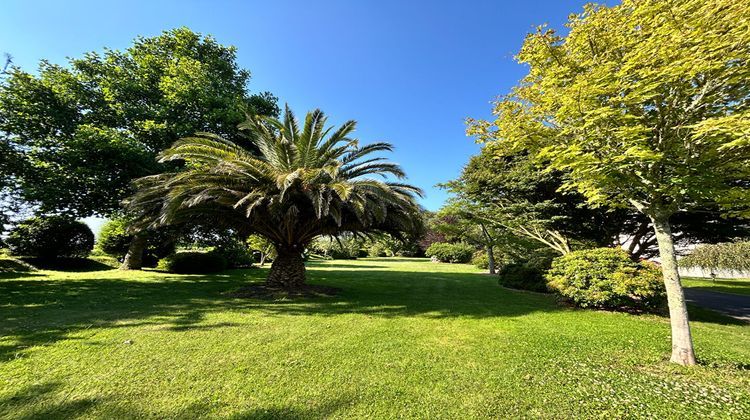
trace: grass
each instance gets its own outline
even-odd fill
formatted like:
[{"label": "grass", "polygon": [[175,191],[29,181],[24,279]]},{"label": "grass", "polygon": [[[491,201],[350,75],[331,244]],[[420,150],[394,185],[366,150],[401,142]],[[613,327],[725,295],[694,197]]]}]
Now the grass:
[{"label": "grass", "polygon": [[750,295],[750,279],[726,279],[718,278],[714,281],[709,278],[705,278],[685,277],[682,284],[686,287],[695,287],[719,292],[744,295]]},{"label": "grass", "polygon": [[750,326],[716,315],[694,312],[694,335],[701,366],[686,369],[668,364],[669,326],[665,318],[560,307],[551,296],[498,288],[496,280],[464,265],[435,264],[417,259],[365,259],[310,263],[310,282],[342,288],[336,297],[267,301],[229,298],[225,293],[264,276],[265,270],[251,269],[210,276],[180,276],[151,272],[94,271],[71,273],[41,271],[0,278],[0,417],[17,418],[198,418],[410,417],[427,418],[526,417],[564,418],[589,417],[740,418],[750,412]]}]

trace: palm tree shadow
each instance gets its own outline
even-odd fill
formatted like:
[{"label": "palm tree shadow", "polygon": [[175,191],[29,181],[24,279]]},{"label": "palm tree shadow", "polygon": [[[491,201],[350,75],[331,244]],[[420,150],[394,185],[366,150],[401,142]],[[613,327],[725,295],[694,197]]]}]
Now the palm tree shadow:
[{"label": "palm tree shadow", "polygon": [[338,271],[310,270],[311,283],[342,288],[341,294],[331,297],[314,297],[295,299],[266,300],[233,298],[230,293],[250,283],[262,283],[265,270],[231,270],[220,275],[166,276],[147,281],[134,279],[100,278],[93,272],[90,278],[58,280],[49,280],[40,275],[26,273],[23,277],[2,279],[0,285],[0,333],[6,340],[0,347],[0,359],[21,358],[29,347],[54,343],[60,340],[82,339],[74,333],[92,326],[100,328],[121,328],[136,325],[156,324],[173,331],[226,327],[228,324],[206,324],[206,314],[223,311],[259,311],[267,315],[314,315],[333,316],[346,313],[358,313],[381,317],[417,316],[435,318],[467,317],[472,318],[517,316],[532,312],[565,310],[547,296],[532,296],[520,299],[513,293],[499,289],[493,279],[477,274],[399,272],[374,270]]}]

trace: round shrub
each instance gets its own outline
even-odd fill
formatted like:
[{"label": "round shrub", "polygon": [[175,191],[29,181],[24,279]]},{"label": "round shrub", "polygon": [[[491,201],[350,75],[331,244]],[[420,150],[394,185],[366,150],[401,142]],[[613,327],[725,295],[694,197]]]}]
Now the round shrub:
[{"label": "round shrub", "polygon": [[452,263],[469,263],[475,250],[473,246],[463,243],[445,243],[437,242],[429,246],[425,253],[429,257],[434,258],[441,262]]},{"label": "round shrub", "polygon": [[517,289],[539,292],[549,292],[546,279],[544,275],[545,271],[533,263],[525,262],[527,263],[514,263],[508,264],[502,267],[499,272],[499,284],[506,287]]},{"label": "round shrub", "polygon": [[96,243],[97,249],[108,255],[119,257],[124,256],[128,249],[132,236],[127,234],[126,229],[127,227],[125,221],[120,219],[114,219],[108,221],[103,224],[99,233]]},{"label": "round shrub", "polygon": [[34,257],[43,260],[50,260],[58,258],[84,258],[88,256],[94,246],[94,236],[91,230],[86,224],[67,217],[59,216],[42,216],[32,218],[18,224],[8,235],[6,242],[13,255]]},{"label": "round shrub", "polygon": [[649,262],[634,262],[623,249],[611,248],[596,248],[585,250],[575,251],[554,260],[546,276],[549,287],[580,307],[623,308],[627,307],[642,308],[655,308],[663,302],[665,294],[659,267]]},{"label": "round shrub", "polygon": [[157,266],[157,269],[173,273],[184,274],[195,274],[214,273],[222,271],[227,268],[227,261],[225,257],[215,252],[203,252],[190,251],[186,252],[179,252],[171,255],[160,260]]}]

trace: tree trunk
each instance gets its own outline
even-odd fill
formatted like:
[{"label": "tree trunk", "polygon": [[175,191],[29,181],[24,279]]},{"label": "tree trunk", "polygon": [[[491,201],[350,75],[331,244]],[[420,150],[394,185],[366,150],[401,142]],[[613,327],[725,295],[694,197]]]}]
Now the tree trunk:
[{"label": "tree trunk", "polygon": [[305,267],[303,258],[301,252],[290,250],[277,249],[277,257],[273,260],[266,282],[267,286],[290,290],[297,289],[305,285]]},{"label": "tree trunk", "polygon": [[651,216],[658,244],[662,270],[667,296],[670,316],[672,348],[671,362],[683,365],[695,365],[696,361],[691,334],[686,303],[679,275],[671,229],[668,217],[664,216]]},{"label": "tree trunk", "polygon": [[120,267],[121,270],[140,270],[142,267],[144,250],[145,250],[147,239],[147,234],[140,232],[134,235],[129,245],[128,250]]},{"label": "tree trunk", "polygon": [[489,274],[495,274],[496,272],[495,262],[493,248],[492,246],[486,246],[486,250],[488,258],[488,266]]},{"label": "tree trunk", "polygon": [[484,224],[480,223],[481,230],[484,236],[487,241],[487,245],[485,245],[486,251],[488,258],[488,264],[489,274],[495,274],[496,270],[495,269],[495,264],[493,248],[492,243],[493,245],[493,239],[486,228]]}]

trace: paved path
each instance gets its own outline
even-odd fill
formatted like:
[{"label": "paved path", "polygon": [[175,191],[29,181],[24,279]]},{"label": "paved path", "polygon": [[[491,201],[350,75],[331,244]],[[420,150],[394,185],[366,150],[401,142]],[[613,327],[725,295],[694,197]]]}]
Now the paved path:
[{"label": "paved path", "polygon": [[685,288],[684,290],[687,301],[696,305],[717,311],[738,319],[750,322],[750,296],[724,293],[694,288]]}]

